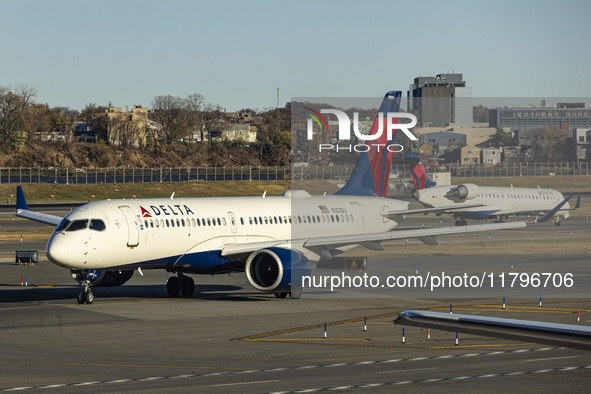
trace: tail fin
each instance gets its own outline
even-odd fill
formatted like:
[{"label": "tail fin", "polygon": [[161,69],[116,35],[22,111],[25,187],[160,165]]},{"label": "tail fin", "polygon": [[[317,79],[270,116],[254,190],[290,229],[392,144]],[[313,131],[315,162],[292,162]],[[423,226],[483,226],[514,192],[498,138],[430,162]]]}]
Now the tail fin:
[{"label": "tail fin", "polygon": [[16,209],[19,210],[29,210],[28,205],[25,199],[24,193],[21,186],[17,186],[17,190]]},{"label": "tail fin", "polygon": [[419,157],[417,152],[412,152],[405,155],[404,158],[405,160],[409,161],[411,174],[415,186],[415,190],[420,190],[436,186],[436,182],[433,181],[428,178],[421,160],[425,159],[427,158]]},{"label": "tail fin", "polygon": [[[392,135],[392,140],[388,141],[386,132],[387,128],[387,118],[386,114],[389,112],[400,112],[401,91],[390,91],[385,95],[378,112],[384,114],[383,118],[384,123],[382,128],[383,132],[381,136],[377,139],[375,143],[380,145],[380,149],[373,149],[367,152],[361,152],[349,179],[342,189],[334,193],[340,195],[364,195],[385,197],[386,195],[393,152],[391,152],[386,148],[394,143],[395,132]],[[372,135],[376,134],[379,128],[379,118],[377,114],[369,134]]]}]

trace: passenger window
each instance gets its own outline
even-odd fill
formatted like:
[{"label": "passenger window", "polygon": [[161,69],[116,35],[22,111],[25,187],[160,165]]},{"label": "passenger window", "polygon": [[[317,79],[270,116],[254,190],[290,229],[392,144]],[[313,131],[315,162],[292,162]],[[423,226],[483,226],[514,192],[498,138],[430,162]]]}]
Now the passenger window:
[{"label": "passenger window", "polygon": [[105,225],[103,221],[99,219],[92,219],[90,225],[90,229],[97,231],[101,231],[105,230]]},{"label": "passenger window", "polygon": [[170,220],[166,219],[166,227],[170,227],[169,221]]}]

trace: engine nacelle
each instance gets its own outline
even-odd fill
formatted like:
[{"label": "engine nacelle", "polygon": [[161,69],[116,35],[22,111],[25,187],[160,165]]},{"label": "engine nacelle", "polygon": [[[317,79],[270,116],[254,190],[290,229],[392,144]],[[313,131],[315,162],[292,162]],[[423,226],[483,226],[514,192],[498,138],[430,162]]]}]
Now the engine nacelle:
[{"label": "engine nacelle", "polygon": [[[95,270],[89,270],[88,274],[88,278],[92,287],[110,287],[123,285],[125,283],[133,276],[134,270],[111,271]],[[71,270],[72,275],[77,282],[81,284],[81,280],[79,276],[79,272]]]},{"label": "engine nacelle", "polygon": [[474,184],[470,183],[466,183],[468,184],[463,184],[458,186],[453,192],[454,196],[460,199],[471,199],[477,197],[478,193],[478,186]]},{"label": "engine nacelle", "polygon": [[248,281],[252,286],[258,290],[266,292],[290,292],[292,288],[297,289],[302,287],[302,277],[311,273],[311,266],[309,260],[301,254],[295,251],[287,249],[273,247],[266,249],[262,249],[252,253],[246,261],[245,270]]}]

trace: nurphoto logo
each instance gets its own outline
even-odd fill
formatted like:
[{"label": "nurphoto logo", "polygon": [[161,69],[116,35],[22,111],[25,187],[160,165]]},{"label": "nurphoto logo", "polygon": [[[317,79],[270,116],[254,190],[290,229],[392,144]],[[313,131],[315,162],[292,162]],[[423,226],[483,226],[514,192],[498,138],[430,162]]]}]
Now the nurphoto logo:
[{"label": "nurphoto logo", "polygon": [[[366,141],[374,141],[376,142],[351,145],[328,144],[324,143],[318,145],[319,152],[333,150],[337,151],[362,152],[367,152],[376,148],[378,152],[382,150],[398,153],[404,150],[402,145],[393,143],[393,137],[396,130],[403,132],[410,140],[414,141],[418,140],[409,129],[413,127],[418,123],[415,115],[409,113],[395,112],[388,112],[384,118],[384,113],[379,112],[376,120],[372,128],[372,132],[377,125],[377,131],[367,134],[361,133],[359,129],[359,112],[353,112],[353,132],[358,139]],[[344,141],[351,140],[351,121],[349,117],[345,112],[335,109],[321,109],[320,113],[310,108],[306,107],[304,108],[309,111],[305,113],[311,117],[307,120],[307,140],[313,140],[313,125],[315,121],[318,125],[321,131],[328,131],[328,125],[322,114],[332,114],[336,116],[338,121],[338,141]],[[410,123],[398,123],[400,119],[410,119]],[[387,139],[381,138],[385,131]]]}]

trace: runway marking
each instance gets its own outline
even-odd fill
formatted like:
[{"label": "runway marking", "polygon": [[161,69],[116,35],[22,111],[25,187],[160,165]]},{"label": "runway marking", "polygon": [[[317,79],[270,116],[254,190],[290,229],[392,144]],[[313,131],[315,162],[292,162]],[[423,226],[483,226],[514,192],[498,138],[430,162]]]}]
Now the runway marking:
[{"label": "runway marking", "polygon": [[404,385],[422,383],[445,382],[472,379],[499,377],[520,375],[543,374],[551,372],[571,371],[574,370],[591,369],[591,365],[585,365],[583,366],[569,367],[526,371],[506,372],[489,374],[441,378],[414,380],[364,384],[339,387],[328,387],[298,390],[274,392],[271,394],[288,394],[305,393],[325,391],[331,391],[343,389],[354,389],[371,388]]},{"label": "runway marking", "polygon": [[401,372],[421,371],[429,370],[433,370],[438,369],[434,367],[432,368],[422,368],[412,369],[400,370],[390,371],[378,372],[378,374],[396,373]]},{"label": "runway marking", "polygon": [[[453,358],[462,358],[479,356],[484,357],[496,355],[504,355],[527,352],[532,352],[545,351],[559,349],[559,347],[548,347],[546,348],[485,352],[480,353],[444,355],[438,356],[401,359],[380,360],[372,361],[360,361],[344,363],[301,366],[266,369],[252,369],[238,370],[241,368],[234,368],[235,370],[228,371],[197,374],[188,374],[169,376],[163,376],[114,380],[106,381],[97,381],[61,384],[57,387],[72,387],[93,385],[116,384],[135,382],[143,382],[159,380],[199,378],[218,376],[229,376],[262,372],[280,372],[313,369],[328,368],[347,367],[363,365],[383,365],[391,363],[397,363],[412,362],[430,360],[445,360]],[[56,385],[42,385],[35,386],[0,389],[0,392],[51,388]],[[85,364],[63,363],[55,363],[58,365],[87,365]],[[197,368],[225,369],[233,369],[231,368],[199,367]],[[52,363],[34,363],[51,365]],[[356,386],[350,386],[353,388],[359,388]],[[167,367],[170,368],[181,368],[179,367]],[[545,373],[551,370],[544,370]],[[381,386],[382,383],[375,383]],[[322,389],[313,389],[319,391]]]},{"label": "runway marking", "polygon": [[210,385],[210,387],[218,387],[229,386],[242,385],[257,384],[266,383],[277,382],[280,380],[268,380],[264,381],[260,381],[248,382],[232,383],[222,384]]},{"label": "runway marking", "polygon": [[[425,347],[428,349],[445,349],[468,348],[491,347],[517,346],[525,346],[536,345],[536,343],[512,343],[510,344],[492,344],[470,345],[456,345],[452,346],[430,347]],[[521,350],[516,350],[513,352],[518,352]]]},{"label": "runway marking", "polygon": [[526,362],[539,361],[555,360],[560,359],[578,358],[580,356],[564,356],[562,357],[543,358],[537,359],[533,359],[525,360]]},{"label": "runway marking", "polygon": [[369,339],[363,338],[323,338],[293,339],[285,338],[287,339],[279,338],[259,338],[257,339],[244,339],[244,341],[262,341],[260,342],[269,341],[274,341],[279,342],[284,341],[288,342],[301,341],[369,341]]},{"label": "runway marking", "polygon": [[0,361],[0,364],[34,365],[45,365],[68,366],[80,366],[87,367],[85,366],[96,367],[113,367],[118,368],[122,367],[127,368],[152,368],[175,369],[194,369],[223,370],[229,370],[233,371],[238,370],[252,370],[252,368],[241,368],[219,367],[190,366],[170,366],[154,365],[120,364],[103,364],[81,363],[74,363],[42,362],[1,361]]}]

